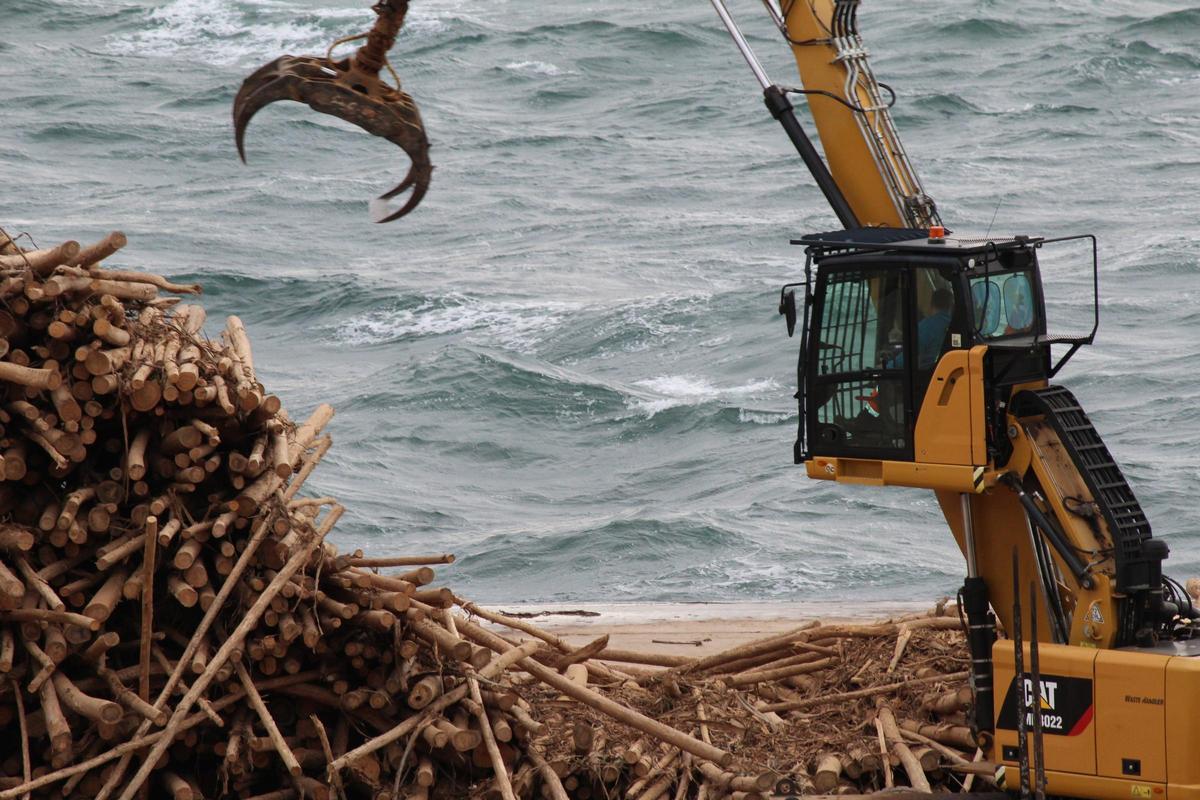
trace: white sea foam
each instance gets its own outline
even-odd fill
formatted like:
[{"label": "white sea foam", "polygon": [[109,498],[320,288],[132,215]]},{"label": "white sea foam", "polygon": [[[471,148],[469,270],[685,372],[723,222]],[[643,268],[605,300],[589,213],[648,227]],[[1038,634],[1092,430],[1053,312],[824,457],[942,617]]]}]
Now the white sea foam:
[{"label": "white sea foam", "polygon": [[569,70],[564,70],[555,64],[537,60],[525,60],[527,61],[513,62],[504,65],[504,69],[507,70],[527,74],[531,74],[547,76],[557,76],[569,73]]},{"label": "white sea foam", "polygon": [[[223,0],[174,0],[147,13],[144,25],[108,39],[105,47],[110,53],[158,58],[183,58],[216,65],[234,64],[251,59],[263,60],[266,55],[313,48],[326,34],[315,24],[298,24],[299,9],[293,8],[277,15],[273,11],[280,6],[264,4],[259,11],[266,11],[266,19],[255,19],[245,10]],[[330,9],[329,16],[346,15],[350,9]]]},{"label": "white sea foam", "polygon": [[[372,19],[362,7],[314,8],[285,0],[257,0],[253,3],[233,3],[226,0],[173,0],[146,13],[143,25],[105,40],[105,51],[119,55],[135,55],[153,58],[180,58],[218,66],[238,64],[257,64],[286,52],[297,54],[322,54],[336,37],[368,26]],[[457,11],[463,3],[451,1],[418,5],[409,13],[403,35],[419,37],[445,32],[454,19],[468,19]]]},{"label": "white sea foam", "polygon": [[773,425],[788,421],[796,418],[797,414],[784,412],[776,412],[758,411],[746,409],[739,409],[739,421],[743,423],[759,424],[764,425]]},{"label": "white sea foam", "polygon": [[500,346],[521,352],[528,352],[550,331],[557,327],[575,307],[568,303],[530,304],[482,300],[463,296],[427,300],[413,308],[397,308],[374,310],[345,321],[336,327],[334,334],[340,341],[353,345],[375,345],[412,337],[466,334],[471,341]]},{"label": "white sea foam", "polygon": [[773,378],[757,379],[744,384],[725,387],[718,386],[706,378],[694,375],[666,375],[637,381],[633,385],[648,392],[630,399],[631,406],[650,417],[674,407],[720,401],[734,402],[777,392],[779,386]]}]

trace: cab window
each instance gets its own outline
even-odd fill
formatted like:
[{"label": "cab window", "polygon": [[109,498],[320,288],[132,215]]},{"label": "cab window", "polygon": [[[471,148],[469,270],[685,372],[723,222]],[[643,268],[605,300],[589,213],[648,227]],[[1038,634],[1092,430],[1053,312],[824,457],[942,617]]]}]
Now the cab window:
[{"label": "cab window", "polygon": [[827,272],[823,289],[824,302],[816,320],[810,405],[811,442],[821,450],[894,451],[908,447],[905,394],[906,386],[903,352],[908,321],[907,309],[908,271],[901,269],[856,268]]},{"label": "cab window", "polygon": [[1028,272],[1023,272],[1000,273],[972,278],[970,284],[974,326],[982,338],[989,339],[1036,333],[1036,302]]}]

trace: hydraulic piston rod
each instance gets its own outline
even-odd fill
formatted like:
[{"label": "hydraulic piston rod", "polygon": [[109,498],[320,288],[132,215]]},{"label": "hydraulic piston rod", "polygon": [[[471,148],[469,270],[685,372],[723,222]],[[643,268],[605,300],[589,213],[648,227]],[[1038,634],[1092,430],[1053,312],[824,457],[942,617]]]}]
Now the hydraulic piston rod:
[{"label": "hydraulic piston rod", "polygon": [[771,82],[764,69],[727,9],[723,0],[710,0],[713,6],[763,91],[765,104],[770,112],[780,123],[832,208],[842,226],[847,229],[859,227],[859,221],[821,156],[804,130],[784,89]]}]

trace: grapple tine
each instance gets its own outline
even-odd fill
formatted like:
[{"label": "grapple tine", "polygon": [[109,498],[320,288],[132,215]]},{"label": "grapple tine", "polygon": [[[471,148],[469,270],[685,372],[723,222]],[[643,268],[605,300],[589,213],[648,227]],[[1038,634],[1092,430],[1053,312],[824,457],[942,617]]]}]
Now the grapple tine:
[{"label": "grapple tine", "polygon": [[236,146],[240,158],[245,163],[244,137],[246,129],[252,117],[262,108],[272,102],[283,99],[292,99],[283,87],[280,67],[291,56],[283,56],[259,69],[245,80],[235,99],[233,109],[233,118]]},{"label": "grapple tine", "polygon": [[[426,161],[424,171],[420,171],[415,161],[406,178],[394,188],[381,196],[371,204],[371,210],[373,221],[377,223],[384,223],[392,221],[406,215],[420,203],[428,189],[429,183],[429,176],[433,168]],[[388,213],[386,201],[410,187],[414,186],[413,190],[406,203],[398,210]]]},{"label": "grapple tine", "polygon": [[383,200],[389,199],[400,193],[413,185],[416,181],[416,165],[413,164],[403,180],[389,191],[379,196],[378,199]]},{"label": "grapple tine", "polygon": [[[378,222],[388,222],[404,216],[418,205],[428,190],[432,169],[428,156],[429,146],[419,112],[409,95],[382,82],[377,76],[403,22],[408,0],[382,0],[374,7],[379,16],[363,47],[351,58],[336,62],[321,58],[285,55],[261,67],[244,81],[234,101],[233,114],[235,142],[239,156],[245,162],[244,135],[251,119],[263,107],[278,100],[293,100],[356,125],[401,147],[413,161],[407,175],[398,185],[371,204],[372,217]],[[398,211],[388,211],[384,201],[411,187],[413,193]]]}]

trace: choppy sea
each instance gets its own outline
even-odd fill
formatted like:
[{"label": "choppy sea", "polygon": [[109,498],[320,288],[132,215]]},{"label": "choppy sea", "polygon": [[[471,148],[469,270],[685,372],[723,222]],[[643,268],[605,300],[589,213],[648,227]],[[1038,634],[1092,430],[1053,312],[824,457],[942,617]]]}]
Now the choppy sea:
[{"label": "choppy sea", "polygon": [[[131,237],[124,262],[204,283],[210,318],[236,312],[249,326],[262,379],[298,417],[323,400],[336,406],[334,449],[310,484],[340,498],[350,507],[334,538],[343,550],[361,547],[374,554],[455,551],[460,561],[442,574],[462,593],[487,602],[924,601],[958,586],[964,567],[930,493],[810,483],[791,461],[795,349],[775,311],[779,285],[798,276],[803,256],[789,238],[834,226],[832,215],[763,105],[752,78],[704,0],[667,3],[511,0],[416,0],[391,60],[423,110],[437,167],[432,190],[417,213],[388,227],[369,223],[366,202],[399,179],[408,164],[399,149],[292,103],[262,111],[248,131],[248,167],[236,160],[228,111],[242,76],[279,53],[315,53],[370,24],[369,0],[0,0],[0,225],[47,243],[123,230]],[[1181,0],[865,1],[859,17],[879,77],[897,89],[896,123],[928,190],[955,231],[1100,235],[1100,337],[1060,377],[1086,405],[1173,553],[1169,568],[1179,578],[1200,572],[1200,192],[1200,6]],[[1079,327],[1090,315],[1090,285],[1078,259],[1047,265],[1055,325]],[[796,83],[794,61],[757,2],[735,0],[733,8],[775,80]]]}]

